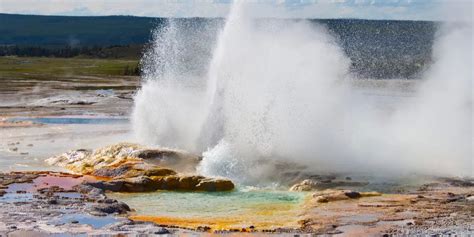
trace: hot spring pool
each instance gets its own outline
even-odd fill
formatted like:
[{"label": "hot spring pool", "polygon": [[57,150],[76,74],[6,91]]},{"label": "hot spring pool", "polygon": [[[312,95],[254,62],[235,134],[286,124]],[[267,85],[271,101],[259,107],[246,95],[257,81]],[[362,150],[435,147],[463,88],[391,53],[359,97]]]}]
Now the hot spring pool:
[{"label": "hot spring pool", "polygon": [[28,121],[36,123],[47,124],[105,124],[126,123],[130,121],[127,118],[117,117],[95,118],[97,117],[39,117],[35,118],[23,117],[14,118],[8,119],[9,122],[17,122]]},{"label": "hot spring pool", "polygon": [[276,227],[298,227],[298,221],[301,214],[303,204],[308,194],[300,192],[277,191],[271,190],[254,190],[250,191],[239,190],[231,192],[205,193],[206,192],[177,192],[161,191],[149,193],[111,193],[107,195],[112,198],[117,199],[126,203],[137,212],[131,218],[137,220],[155,221],[160,224],[188,227],[208,226],[214,229],[246,228],[253,226],[257,229],[262,229]]}]

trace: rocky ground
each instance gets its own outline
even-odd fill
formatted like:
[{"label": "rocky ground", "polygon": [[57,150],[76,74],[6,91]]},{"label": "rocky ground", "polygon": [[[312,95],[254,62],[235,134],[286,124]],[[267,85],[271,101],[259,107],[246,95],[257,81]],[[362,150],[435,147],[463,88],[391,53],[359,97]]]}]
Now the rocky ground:
[{"label": "rocky ground", "polygon": [[[0,236],[68,236],[72,235],[127,236],[172,234],[179,235],[198,235],[215,233],[241,236],[243,231],[261,235],[267,234],[302,235],[324,234],[350,236],[447,235],[451,234],[464,235],[474,234],[474,183],[472,179],[444,179],[432,177],[425,182],[407,188],[391,187],[389,183],[382,189],[372,185],[371,181],[340,175],[300,174],[296,165],[289,173],[279,168],[292,166],[291,164],[281,164],[274,176],[284,180],[292,192],[304,192],[309,194],[301,208],[299,227],[276,226],[270,229],[263,229],[250,225],[246,229],[214,230],[204,225],[193,229],[172,225],[164,226],[150,218],[148,223],[132,218],[133,210],[125,203],[106,197],[111,192],[149,192],[157,190],[204,191],[209,192],[234,190],[234,184],[229,180],[198,176],[194,171],[201,158],[183,151],[151,148],[129,143],[116,143],[130,138],[127,134],[129,130],[129,124],[93,124],[81,125],[59,124],[46,124],[29,121],[14,121],[10,119],[21,117],[103,116],[108,117],[127,116],[131,109],[133,95],[139,84],[138,77],[122,77],[106,78],[94,76],[72,76],[61,80],[31,79],[6,79],[0,88],[0,136],[3,140],[0,146],[0,167],[7,173],[0,174]],[[21,171],[17,170],[49,170],[45,171]]]},{"label": "rocky ground", "polygon": [[12,173],[0,174],[0,236],[27,236],[74,235],[81,234],[109,236],[149,234],[167,234],[176,232],[176,230],[163,228],[151,223],[134,222],[126,218],[125,214],[131,210],[127,204],[107,198],[103,191],[92,187],[80,184],[86,180],[90,180],[94,178],[63,173],[45,172],[18,172]]},{"label": "rocky ground", "polygon": [[206,226],[189,229],[185,226],[163,225],[151,218],[134,219],[132,215],[133,211],[126,203],[108,198],[107,192],[148,192],[158,190],[203,191],[232,191],[235,185],[229,180],[210,178],[190,174],[183,170],[172,170],[173,164],[184,163],[197,164],[200,158],[182,151],[148,148],[135,144],[122,143],[93,151],[83,150],[71,151],[48,159],[49,164],[62,166],[76,174],[57,172],[13,172],[0,174],[0,235],[17,236],[31,236],[61,234],[65,235],[82,234],[108,236],[133,235],[183,234],[198,235],[206,233],[235,234],[243,232],[257,234],[305,235],[324,234],[350,236],[447,235],[466,235],[474,233],[473,223],[474,209],[474,179],[433,178],[424,184],[390,193],[382,193],[374,191],[356,191],[370,183],[336,175],[313,175],[291,187],[291,192],[306,192],[310,194],[302,206],[298,228],[282,226],[263,229],[256,227],[237,229],[224,229],[216,230]]},{"label": "rocky ground", "polygon": [[373,236],[382,235],[386,236],[413,235],[466,235],[474,233],[474,184],[473,180],[451,179],[439,179],[411,189],[398,192],[385,194],[376,192],[357,192],[345,189],[327,189],[314,192],[310,201],[306,203],[305,216],[301,222],[303,230],[314,233],[323,234],[339,234],[349,236]]},{"label": "rocky ground", "polygon": [[132,211],[128,205],[122,202],[107,198],[106,192],[149,192],[159,190],[192,191],[201,191],[212,192],[233,190],[234,184],[229,180],[219,179],[181,173],[163,166],[171,167],[178,166],[182,172],[186,171],[186,166],[179,165],[185,161],[188,165],[199,161],[199,157],[178,151],[159,149],[148,149],[135,144],[123,143],[92,151],[82,149],[68,152],[48,159],[49,164],[63,166],[76,174],[68,173],[47,171],[25,172],[13,172],[0,174],[0,236],[26,236],[51,235],[55,234],[68,235],[82,234],[108,236],[133,235],[145,234],[149,235],[178,233],[180,234],[207,231],[207,229],[191,230],[179,229],[173,226],[166,228],[150,222],[133,221],[127,218],[127,214]]}]

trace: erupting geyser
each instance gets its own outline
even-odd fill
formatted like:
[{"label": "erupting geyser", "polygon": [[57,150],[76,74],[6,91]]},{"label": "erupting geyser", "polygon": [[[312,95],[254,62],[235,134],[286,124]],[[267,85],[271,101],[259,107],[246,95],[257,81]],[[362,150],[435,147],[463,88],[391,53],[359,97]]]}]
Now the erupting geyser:
[{"label": "erupting geyser", "polygon": [[[446,25],[441,28],[434,45],[433,64],[424,74],[415,93],[408,97],[392,96],[391,109],[380,109],[380,102],[368,97],[353,87],[349,69],[350,61],[339,46],[337,41],[325,27],[302,20],[256,20],[246,14],[245,4],[235,3],[222,31],[218,23],[193,32],[183,33],[186,24],[171,21],[155,35],[153,46],[143,59],[145,83],[135,98],[133,125],[138,138],[147,143],[190,150],[205,155],[198,171],[207,175],[225,176],[241,182],[255,182],[275,175],[275,164],[291,164],[300,165],[310,171],[356,172],[379,171],[386,173],[414,172],[434,174],[472,176],[472,30],[471,24]],[[215,47],[212,56],[205,54],[208,45]],[[217,42],[212,43],[212,34],[218,34]]]}]

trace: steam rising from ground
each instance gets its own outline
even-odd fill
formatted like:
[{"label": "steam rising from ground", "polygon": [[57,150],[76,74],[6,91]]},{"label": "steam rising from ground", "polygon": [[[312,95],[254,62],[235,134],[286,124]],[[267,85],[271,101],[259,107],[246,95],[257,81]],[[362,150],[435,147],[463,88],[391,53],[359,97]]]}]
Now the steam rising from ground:
[{"label": "steam rising from ground", "polygon": [[245,15],[245,5],[236,3],[215,45],[211,61],[200,50],[203,40],[210,40],[219,27],[215,25],[185,40],[179,36],[181,29],[172,23],[156,34],[154,46],[144,57],[146,82],[135,98],[133,125],[138,137],[149,143],[203,152],[204,159],[199,169],[202,174],[224,176],[246,183],[279,177],[278,170],[289,165],[300,165],[311,172],[392,172],[397,174],[409,172],[449,175],[473,176],[472,149],[472,25],[455,23],[443,26],[439,32],[434,47],[434,63],[427,71],[413,94],[402,91],[394,96],[390,88],[385,88],[385,97],[368,97],[366,91],[356,88],[349,74],[349,61],[336,41],[324,27],[311,25],[305,21],[256,21]]}]

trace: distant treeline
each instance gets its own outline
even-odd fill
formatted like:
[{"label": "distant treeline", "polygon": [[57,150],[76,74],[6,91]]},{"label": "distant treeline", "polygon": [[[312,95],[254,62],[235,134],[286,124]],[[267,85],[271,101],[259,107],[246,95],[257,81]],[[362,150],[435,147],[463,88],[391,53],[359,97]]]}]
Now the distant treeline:
[{"label": "distant treeline", "polygon": [[141,52],[144,46],[142,45],[128,45],[122,46],[118,45],[108,46],[80,46],[72,47],[68,45],[62,46],[39,46],[17,45],[4,45],[0,47],[0,56],[9,56],[32,57],[55,57],[68,58],[82,56],[80,57],[101,58],[126,59],[139,59],[141,56]]},{"label": "distant treeline", "polygon": [[151,29],[160,24],[164,20],[143,17],[123,16],[83,17],[58,16],[19,15],[15,14],[0,14],[0,45],[49,45],[92,46],[96,45],[101,46],[143,44],[148,42]]},{"label": "distant treeline", "polygon": [[[62,47],[54,46],[55,47],[41,46],[23,46],[15,45],[5,46],[0,46],[0,56],[38,57],[45,57],[68,58],[78,57],[83,58],[115,59],[119,59],[140,60],[143,45],[132,45],[120,46],[118,45],[105,47],[97,46],[92,46],[72,47],[67,45]],[[126,65],[123,70],[123,75],[140,75],[141,72],[139,62],[134,66]]]},{"label": "distant treeline", "polygon": [[[59,57],[127,58],[139,59],[146,44],[150,41],[152,29],[159,28],[171,19],[124,16],[88,17],[48,16],[0,14],[0,46],[0,55]],[[424,21],[397,21],[375,20],[337,19],[325,20],[315,19],[310,22],[325,25],[334,36],[352,62],[351,70],[356,76],[364,78],[416,78],[431,62],[431,53],[434,36],[439,23]],[[198,18],[185,18],[181,19],[172,19],[175,23],[186,25],[188,31],[205,30],[211,25],[223,25],[224,20],[219,18],[212,19]],[[213,40],[204,40],[201,44],[212,44]],[[211,55],[204,51],[202,55]],[[322,57],[321,54],[314,57]]]}]

